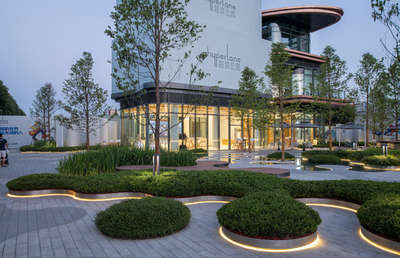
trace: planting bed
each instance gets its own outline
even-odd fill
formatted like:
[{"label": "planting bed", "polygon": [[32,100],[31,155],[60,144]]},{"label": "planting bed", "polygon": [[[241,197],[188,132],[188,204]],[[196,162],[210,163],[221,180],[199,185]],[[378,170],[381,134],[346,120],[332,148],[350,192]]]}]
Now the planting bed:
[{"label": "planting bed", "polygon": [[190,210],[184,205],[181,202],[169,199],[148,197],[140,200],[128,200],[114,205],[104,211],[97,214],[95,222],[100,231],[104,234],[113,238],[130,239],[145,239],[165,236],[181,230],[186,227],[190,220]]}]

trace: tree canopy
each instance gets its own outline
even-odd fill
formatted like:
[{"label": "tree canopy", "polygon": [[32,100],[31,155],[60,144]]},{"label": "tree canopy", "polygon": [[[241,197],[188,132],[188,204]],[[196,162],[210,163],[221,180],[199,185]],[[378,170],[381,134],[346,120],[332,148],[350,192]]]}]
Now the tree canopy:
[{"label": "tree canopy", "polygon": [[25,115],[24,111],[20,108],[13,97],[9,94],[8,89],[3,83],[0,79],[0,115],[6,115],[25,116]]}]

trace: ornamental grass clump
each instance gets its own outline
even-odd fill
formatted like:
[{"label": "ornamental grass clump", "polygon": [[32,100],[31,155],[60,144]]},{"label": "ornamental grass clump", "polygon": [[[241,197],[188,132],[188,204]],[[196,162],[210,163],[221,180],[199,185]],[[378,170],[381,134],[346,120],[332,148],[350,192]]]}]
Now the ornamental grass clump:
[{"label": "ornamental grass clump", "polygon": [[[74,154],[69,156],[60,162],[57,170],[62,174],[89,176],[105,173],[111,173],[115,172],[116,167],[126,165],[151,165],[153,159],[154,151],[150,150],[126,147],[114,146],[108,147],[99,150],[79,153]],[[161,152],[161,166],[168,166],[175,167],[196,165],[196,159],[191,151],[183,151],[179,152]]]},{"label": "ornamental grass clump", "polygon": [[140,200],[128,200],[112,206],[104,211],[98,213],[95,220],[96,225],[101,232],[106,235],[113,238],[128,239],[146,239],[160,237],[172,234],[181,230],[187,226],[190,220],[191,214],[189,208],[178,201],[162,198],[145,198]]}]

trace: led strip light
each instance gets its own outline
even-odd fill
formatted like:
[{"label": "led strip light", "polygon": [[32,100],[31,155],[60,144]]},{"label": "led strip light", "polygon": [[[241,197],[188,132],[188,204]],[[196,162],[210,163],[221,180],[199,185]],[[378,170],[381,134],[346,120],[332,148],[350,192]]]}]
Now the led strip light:
[{"label": "led strip light", "polygon": [[318,234],[316,238],[312,243],[311,243],[304,246],[294,248],[284,249],[274,249],[262,248],[248,245],[237,242],[227,237],[224,233],[221,226],[220,226],[219,230],[219,234],[223,239],[232,244],[239,247],[250,250],[254,251],[263,252],[277,253],[294,252],[300,251],[316,247],[320,242],[320,239]]},{"label": "led strip light", "polygon": [[[250,250],[254,251],[265,252],[277,253],[292,252],[300,251],[316,247],[321,241],[318,234],[316,239],[311,243],[304,246],[295,248],[287,249],[270,249],[257,247],[244,244],[235,241],[227,237],[223,232],[221,226],[219,229],[219,234],[223,239],[232,244],[239,247]],[[35,198],[44,197],[61,196],[70,197],[75,200],[89,202],[100,202],[105,201],[124,200],[137,199],[141,199],[144,197],[116,197],[101,199],[94,199],[82,198],[78,197],[74,194],[65,194],[61,193],[47,194],[23,195],[14,195],[7,192],[7,196],[11,198]],[[360,227],[358,231],[358,236],[366,242],[371,245],[377,248],[382,250],[393,254],[400,255],[400,252],[383,246],[367,238],[362,232]],[[332,208],[340,209],[352,212],[356,214],[358,210],[347,207],[338,205],[319,203],[306,203],[307,206],[316,206]],[[203,204],[219,203],[224,204],[231,203],[228,201],[203,201],[184,203],[187,206]]]}]

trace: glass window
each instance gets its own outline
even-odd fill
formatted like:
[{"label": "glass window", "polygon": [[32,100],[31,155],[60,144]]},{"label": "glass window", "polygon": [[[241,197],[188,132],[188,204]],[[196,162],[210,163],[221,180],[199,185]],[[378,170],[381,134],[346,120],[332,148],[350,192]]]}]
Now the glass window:
[{"label": "glass window", "polygon": [[207,136],[208,132],[207,127],[207,115],[197,114],[196,119],[196,148],[207,149]]},{"label": "glass window", "polygon": [[173,104],[171,104],[170,107],[170,150],[173,151],[178,151],[181,143],[180,142],[180,136],[182,132],[181,110],[181,105]]},{"label": "glass window", "polygon": [[229,109],[224,107],[220,107],[220,149],[223,150],[228,150],[229,148]]}]

